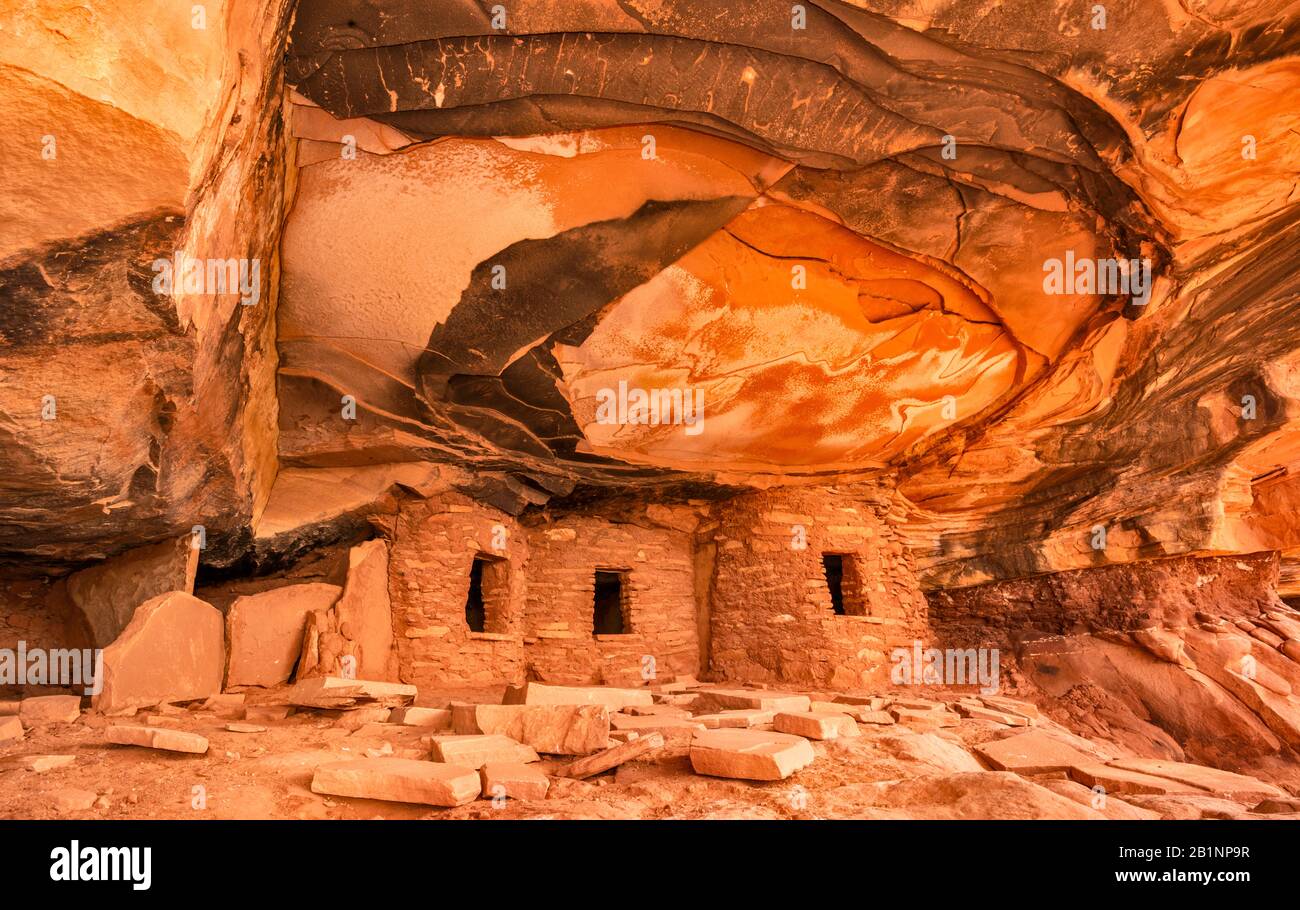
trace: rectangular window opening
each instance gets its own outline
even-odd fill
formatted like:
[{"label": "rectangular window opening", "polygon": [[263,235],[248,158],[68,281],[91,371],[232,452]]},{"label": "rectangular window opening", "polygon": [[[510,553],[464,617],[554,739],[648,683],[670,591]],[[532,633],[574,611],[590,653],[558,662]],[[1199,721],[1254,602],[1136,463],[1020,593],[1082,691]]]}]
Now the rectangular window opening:
[{"label": "rectangular window opening", "polygon": [[594,614],[593,631],[594,635],[627,634],[629,624],[626,619],[626,597],[625,572],[613,570],[596,570],[594,590]]},{"label": "rectangular window opening", "polygon": [[857,555],[850,553],[822,553],[823,571],[833,610],[835,615],[861,616],[870,615],[865,586]]},{"label": "rectangular window opening", "polygon": [[830,595],[833,611],[837,615],[845,615],[846,611],[843,593],[844,571],[844,555],[827,553],[822,555],[823,570]]},{"label": "rectangular window opening", "polygon": [[504,560],[476,555],[471,566],[468,592],[465,605],[465,619],[468,629],[472,632],[502,631],[501,627],[508,594]]}]

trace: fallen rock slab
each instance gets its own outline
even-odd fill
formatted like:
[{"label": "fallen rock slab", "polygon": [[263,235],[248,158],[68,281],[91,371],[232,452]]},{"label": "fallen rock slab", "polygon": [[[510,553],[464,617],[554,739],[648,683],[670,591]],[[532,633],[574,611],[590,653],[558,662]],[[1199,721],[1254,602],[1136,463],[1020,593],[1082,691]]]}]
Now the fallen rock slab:
[{"label": "fallen rock slab", "polygon": [[506,798],[520,800],[540,800],[545,798],[550,785],[550,779],[538,769],[522,763],[498,762],[490,762],[483,765],[479,770],[481,781],[481,793],[484,798],[493,799]]},{"label": "fallen rock slab", "polygon": [[575,705],[484,705],[457,703],[451,709],[453,730],[459,734],[493,734],[506,736],[544,753],[566,755],[587,755],[608,747],[611,722],[608,708],[599,704]]},{"label": "fallen rock slab", "polygon": [[156,727],[129,725],[118,725],[107,728],[106,736],[107,742],[123,745],[130,745],[166,751],[197,754],[207,753],[209,746],[208,740],[201,735],[162,727]]},{"label": "fallen rock slab", "polygon": [[803,737],[777,732],[720,729],[706,731],[696,735],[690,749],[691,764],[696,773],[718,777],[764,781],[782,780],[811,763],[815,756],[811,744]]},{"label": "fallen rock slab", "polygon": [[841,694],[834,697],[834,703],[862,707],[872,711],[883,711],[887,706],[890,700],[881,696],[861,696],[846,694]]},{"label": "fallen rock slab", "polygon": [[1279,788],[1252,777],[1194,764],[1164,760],[1140,758],[1116,759],[1108,764],[1112,767],[1168,779],[1233,800],[1244,802],[1272,797],[1285,797],[1290,796]]},{"label": "fallen rock slab", "polygon": [[340,677],[315,677],[297,682],[289,691],[285,699],[291,704],[304,707],[331,708],[346,708],[369,704],[376,704],[388,707],[410,706],[417,695],[417,688],[411,685],[373,680],[347,679]]},{"label": "fallen rock slab", "polygon": [[1288,797],[1286,798],[1271,798],[1263,800],[1251,808],[1251,813],[1262,814],[1281,814],[1300,813],[1300,798]]},{"label": "fallen rock slab", "polygon": [[701,689],[698,694],[710,698],[722,709],[742,709],[799,712],[810,710],[811,699],[805,695],[757,690],[731,689]]},{"label": "fallen rock slab", "polygon": [[1032,703],[1003,696],[991,695],[979,695],[979,700],[992,709],[1023,716],[1032,720],[1038,720],[1041,715],[1039,709]]},{"label": "fallen rock slab", "polygon": [[311,785],[312,791],[319,794],[446,807],[455,807],[471,802],[481,794],[481,780],[475,769],[459,765],[400,758],[369,758],[323,764],[315,769]]},{"label": "fallen rock slab", "polygon": [[650,705],[654,703],[653,693],[648,689],[634,689],[592,686],[588,687],[547,685],[528,681],[523,686],[507,688],[503,701],[504,705],[602,705],[610,711],[617,711],[629,705]]},{"label": "fallen rock slab", "polygon": [[994,709],[981,704],[974,704],[963,702],[958,702],[953,706],[958,714],[974,720],[982,720],[999,723],[1009,726],[1019,727],[1032,725],[1033,721],[1027,716]]},{"label": "fallen rock slab", "polygon": [[776,712],[770,711],[742,709],[711,714],[697,715],[691,719],[709,729],[736,728],[747,728],[772,723]]},{"label": "fallen rock slab", "polygon": [[586,757],[577,760],[558,770],[556,776],[578,780],[582,780],[604,772],[624,763],[641,757],[665,746],[664,736],[656,732],[652,732]]},{"label": "fallen rock slab", "polygon": [[389,718],[390,723],[406,726],[420,727],[435,730],[448,730],[452,728],[453,720],[453,713],[450,709],[419,707],[400,707],[394,709]]},{"label": "fallen rock slab", "polygon": [[796,735],[815,740],[830,740],[845,737],[856,737],[862,735],[853,718],[846,714],[836,713],[820,713],[810,712],[780,712],[775,715],[773,724],[777,732]]},{"label": "fallen rock slab", "polygon": [[503,735],[435,735],[422,738],[430,745],[433,761],[464,766],[476,771],[489,762],[524,763],[539,761],[539,756],[533,747],[523,744]]},{"label": "fallen rock slab", "polygon": [[301,651],[305,625],[308,614],[330,609],[342,593],[340,586],[320,583],[290,585],[236,598],[231,604],[225,620],[230,651],[226,686],[275,686],[288,681]]},{"label": "fallen rock slab", "polygon": [[1171,780],[1098,763],[1075,765],[1068,770],[1070,778],[1085,786],[1092,788],[1100,786],[1108,793],[1142,795],[1205,794],[1206,791]]},{"label": "fallen rock slab", "polygon": [[902,724],[919,731],[929,731],[958,725],[961,721],[959,716],[946,710],[919,708],[893,705],[887,711],[897,724]]},{"label": "fallen rock slab", "polygon": [[228,723],[225,727],[226,731],[243,734],[254,734],[267,732],[267,728],[264,726],[246,723]]},{"label": "fallen rock slab", "polygon": [[1072,767],[1096,764],[1096,759],[1077,750],[1039,731],[1033,731],[982,744],[975,747],[975,751],[998,770],[1015,772],[1023,774],[1037,774],[1058,771],[1067,771]]},{"label": "fallen rock slab", "polygon": [[170,592],[192,593],[199,555],[190,535],[127,551],[96,565],[73,573],[67,577],[65,590],[72,606],[80,615],[95,647],[105,648],[120,636],[129,624],[140,605]]},{"label": "fallen rock slab", "polygon": [[73,755],[31,755],[18,758],[19,766],[36,773],[42,773],[73,764],[77,758]]},{"label": "fallen rock slab", "polygon": [[81,712],[81,697],[73,695],[53,695],[27,698],[23,699],[20,706],[19,715],[25,726],[29,727],[52,723],[74,723],[79,719]]},{"label": "fallen rock slab", "polygon": [[121,635],[102,651],[103,665],[102,691],[92,699],[94,706],[101,711],[155,704],[162,700],[176,701],[196,700],[220,693],[225,669],[224,623],[220,611],[203,601],[183,592],[170,592],[140,604]]},{"label": "fallen rock slab", "polygon": [[1170,820],[1233,819],[1244,817],[1247,811],[1246,807],[1238,803],[1203,793],[1199,795],[1191,794],[1159,795],[1132,795],[1126,797],[1126,801],[1145,809],[1159,813],[1162,818]]}]

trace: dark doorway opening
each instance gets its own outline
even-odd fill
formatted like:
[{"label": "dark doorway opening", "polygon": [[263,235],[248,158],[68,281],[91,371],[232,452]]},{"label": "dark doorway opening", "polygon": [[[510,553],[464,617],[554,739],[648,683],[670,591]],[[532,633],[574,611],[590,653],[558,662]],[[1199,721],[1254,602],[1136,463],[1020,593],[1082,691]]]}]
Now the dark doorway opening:
[{"label": "dark doorway opening", "polygon": [[483,594],[483,577],[487,560],[476,557],[473,561],[470,574],[470,583],[465,608],[465,617],[468,628],[473,632],[484,632],[486,628],[486,606]]},{"label": "dark doorway opening", "polygon": [[593,631],[595,635],[623,634],[627,631],[625,619],[624,600],[625,596],[624,583],[624,572],[598,569],[595,573]]},{"label": "dark doorway opening", "polygon": [[840,554],[823,554],[822,558],[823,568],[833,607],[833,612],[837,615],[845,615],[845,608],[843,590],[844,568],[844,557]]}]

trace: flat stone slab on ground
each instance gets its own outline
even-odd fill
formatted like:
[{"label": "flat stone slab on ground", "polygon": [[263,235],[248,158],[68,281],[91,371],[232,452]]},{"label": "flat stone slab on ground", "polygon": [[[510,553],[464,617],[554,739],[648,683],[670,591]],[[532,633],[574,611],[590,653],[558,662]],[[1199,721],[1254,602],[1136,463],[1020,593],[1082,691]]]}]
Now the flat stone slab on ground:
[{"label": "flat stone slab on ground", "polygon": [[795,735],[817,740],[827,740],[861,736],[855,720],[847,714],[810,712],[780,712],[775,715],[773,722],[776,732]]},{"label": "flat stone slab on ground", "polygon": [[616,711],[631,705],[650,705],[654,703],[653,693],[648,689],[635,689],[593,686],[558,686],[529,682],[521,686],[507,688],[502,702],[507,705],[603,705],[610,711]]},{"label": "flat stone slab on ground", "polygon": [[452,709],[440,708],[416,707],[400,707],[393,710],[389,718],[390,723],[406,726],[422,727],[437,730],[448,730],[452,729],[453,715]]},{"label": "flat stone slab on ground", "polygon": [[1041,715],[1037,706],[1029,702],[996,695],[981,695],[977,696],[984,704],[993,709],[1010,713],[1018,714],[1034,720],[1039,719]]},{"label": "flat stone slab on ground", "polygon": [[541,770],[526,764],[503,762],[489,762],[479,769],[482,786],[481,790],[483,798],[494,799],[502,797],[520,800],[540,800],[545,798],[550,785],[550,779]]},{"label": "flat stone slab on ground", "polygon": [[268,728],[264,726],[242,722],[233,722],[226,724],[225,729],[230,732],[245,734],[266,733]]},{"label": "flat stone slab on ground", "polygon": [[477,770],[460,765],[399,758],[369,758],[323,764],[316,768],[311,785],[312,792],[321,794],[427,805],[450,808],[471,802],[481,794],[481,781]]},{"label": "flat stone slab on ground", "polygon": [[1034,774],[1068,770],[1072,767],[1096,764],[1097,760],[1042,732],[1032,731],[975,746],[975,751],[991,763],[997,770],[1012,771],[1023,774]]},{"label": "flat stone slab on ground", "polygon": [[776,712],[768,710],[740,709],[711,714],[697,715],[691,719],[710,729],[735,728],[743,729],[765,724],[772,723]]},{"label": "flat stone slab on ground", "polygon": [[123,745],[130,745],[166,751],[197,754],[202,754],[208,751],[209,744],[206,738],[197,734],[160,727],[128,725],[118,725],[107,728],[106,737],[108,742]]},{"label": "flat stone slab on ground", "polygon": [[1101,787],[1108,793],[1140,795],[1205,794],[1206,791],[1168,779],[1098,763],[1071,766],[1068,773],[1072,779],[1090,788]]},{"label": "flat stone slab on ground", "polygon": [[602,750],[609,745],[610,713],[604,705],[596,704],[573,705],[487,705],[456,703],[451,708],[453,730],[459,734],[494,734],[506,736],[544,753],[566,755],[586,755]]},{"label": "flat stone slab on ground", "polygon": [[430,747],[433,761],[464,766],[476,771],[489,762],[524,763],[538,761],[539,757],[534,748],[502,735],[462,735],[449,734],[423,737]]},{"label": "flat stone slab on ground", "polygon": [[381,681],[349,679],[338,677],[317,677],[299,681],[287,692],[287,701],[291,704],[306,707],[331,708],[344,708],[367,704],[376,704],[388,707],[410,706],[417,694],[416,686]]},{"label": "flat stone slab on ground", "polygon": [[19,765],[27,770],[37,773],[41,773],[73,764],[77,760],[75,755],[30,755],[21,757],[17,760]]},{"label": "flat stone slab on ground", "polygon": [[696,773],[718,777],[764,781],[781,780],[812,762],[815,756],[811,744],[802,737],[783,733],[746,730],[720,729],[697,734],[691,745],[690,756],[692,766]]},{"label": "flat stone slab on ground", "polygon": [[745,709],[795,712],[808,711],[812,700],[806,695],[760,690],[730,689],[701,689],[698,693],[711,699],[723,709]]},{"label": "flat stone slab on ground", "polygon": [[887,711],[896,723],[905,725],[913,729],[924,732],[957,725],[961,722],[959,715],[945,710],[916,708],[903,706],[891,705]]},{"label": "flat stone slab on ground", "polygon": [[845,694],[835,695],[834,703],[863,707],[872,711],[880,711],[885,709],[890,700],[882,696],[861,696]]},{"label": "flat stone slab on ground", "polygon": [[1285,797],[1290,796],[1279,788],[1252,777],[1195,764],[1155,759],[1129,758],[1115,760],[1107,764],[1113,767],[1169,779],[1227,798],[1243,802],[1271,797]]},{"label": "flat stone slab on ground", "polygon": [[953,705],[957,713],[974,720],[984,720],[1017,727],[1032,725],[1032,720],[1024,715],[1012,713],[990,708],[982,704],[974,704],[963,702],[958,702]]},{"label": "flat stone slab on ground", "polygon": [[79,719],[81,712],[81,697],[74,695],[52,695],[24,698],[20,704],[19,716],[27,727],[51,723],[74,723]]}]

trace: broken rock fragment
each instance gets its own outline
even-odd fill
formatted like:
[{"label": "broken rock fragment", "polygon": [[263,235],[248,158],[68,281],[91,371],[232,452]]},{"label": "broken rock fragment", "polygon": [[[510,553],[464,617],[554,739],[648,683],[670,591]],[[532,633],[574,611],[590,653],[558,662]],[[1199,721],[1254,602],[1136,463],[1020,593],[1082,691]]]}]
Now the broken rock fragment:
[{"label": "broken rock fragment", "polygon": [[538,754],[531,746],[525,745],[503,735],[452,735],[426,736],[434,761],[460,765],[477,770],[489,762],[525,763],[539,760]]},{"label": "broken rock fragment", "polygon": [[298,682],[288,692],[287,699],[291,705],[330,709],[350,708],[370,704],[392,707],[409,706],[417,695],[417,687],[404,684],[362,679],[348,679],[337,677],[317,677]]},{"label": "broken rock fragment", "polygon": [[661,749],[665,747],[665,739],[660,733],[652,732],[635,738],[573,762],[558,771],[557,776],[578,780],[583,780]]},{"label": "broken rock fragment", "polygon": [[472,801],[480,795],[481,780],[474,769],[459,765],[400,758],[369,758],[323,764],[315,769],[311,785],[312,791],[319,794],[420,804],[441,807],[455,807]]},{"label": "broken rock fragment", "polygon": [[[399,707],[393,710],[388,719],[390,723],[407,726],[422,727],[437,730],[452,729],[453,712],[449,709],[418,707]],[[482,731],[464,731],[468,732],[484,732]]]},{"label": "broken rock fragment", "polygon": [[574,705],[491,705],[455,704],[452,708],[452,721],[455,732],[461,734],[500,734],[530,746],[539,752],[564,755],[585,755],[606,748],[610,729],[610,714],[604,706],[596,704]]},{"label": "broken rock fragment", "polygon": [[23,699],[18,715],[28,727],[51,723],[75,723],[81,714],[81,696],[65,695],[54,695],[52,696],[41,696]]},{"label": "broken rock fragment", "polygon": [[506,798],[520,800],[539,800],[545,798],[550,785],[549,778],[541,771],[524,763],[488,762],[480,768],[483,798],[490,799]]},{"label": "broken rock fragment", "polygon": [[107,741],[114,744],[138,746],[165,751],[199,754],[207,753],[209,745],[208,740],[202,735],[160,727],[128,725],[117,725],[108,728],[106,735]]}]

